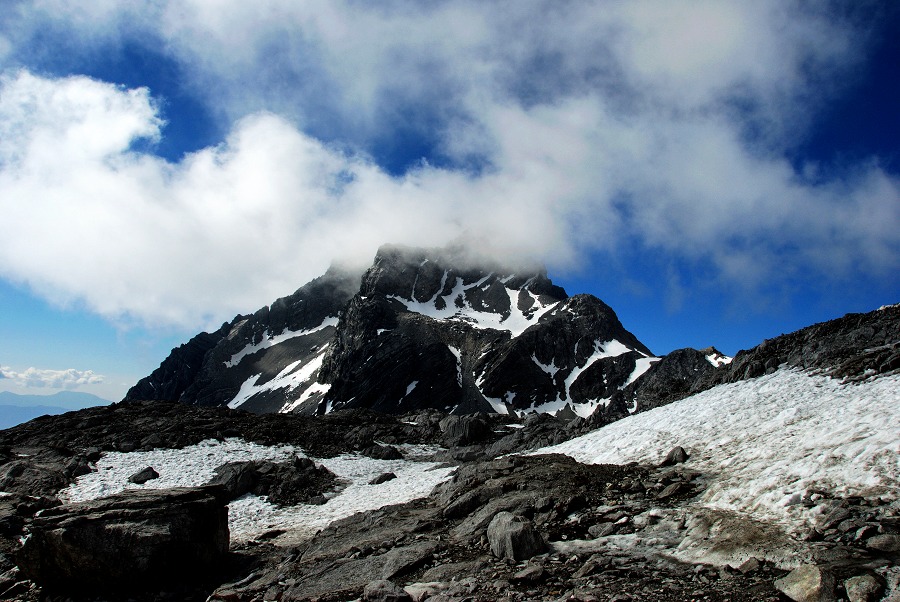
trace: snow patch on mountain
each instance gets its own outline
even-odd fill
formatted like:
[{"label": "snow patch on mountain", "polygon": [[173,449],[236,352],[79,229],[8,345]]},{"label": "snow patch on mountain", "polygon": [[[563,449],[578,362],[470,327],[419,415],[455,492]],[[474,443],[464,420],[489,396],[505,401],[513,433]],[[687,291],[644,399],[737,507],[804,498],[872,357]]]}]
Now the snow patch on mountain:
[{"label": "snow patch on mountain", "polygon": [[[526,293],[533,299],[533,305],[525,313],[518,308],[519,289],[505,289],[510,301],[509,314],[490,311],[484,311],[473,308],[466,296],[467,291],[481,287],[493,275],[489,275],[472,284],[465,285],[462,278],[457,277],[454,287],[448,294],[442,296],[438,293],[430,300],[423,302],[415,300],[413,296],[406,298],[389,294],[387,298],[395,300],[403,304],[408,311],[427,316],[436,320],[459,321],[467,323],[477,328],[503,330],[510,332],[513,337],[517,336],[539,320],[542,315],[552,309],[559,302],[543,305],[538,297],[525,289]],[[440,290],[444,288],[448,275],[445,271]]]},{"label": "snow patch on mountain", "polygon": [[304,391],[303,395],[286,409],[282,408],[281,412],[288,412],[308,398],[313,392],[321,391],[321,387],[312,387],[320,384],[314,382],[315,375],[323,363],[325,351],[328,347],[327,343],[321,347],[315,358],[305,364],[300,359],[286,366],[275,378],[257,385],[261,374],[254,375],[245,380],[236,396],[227,404],[229,408],[235,409],[239,407],[255,395],[262,392],[286,388],[290,391],[304,384],[308,384],[308,388]]},{"label": "snow patch on mountain", "polygon": [[559,367],[555,366],[555,361],[553,361],[549,364],[545,364],[538,360],[535,354],[532,354],[532,359],[537,366],[551,377],[551,379],[555,377],[555,374],[559,371]]},{"label": "snow patch on mountain", "polygon": [[457,378],[457,383],[462,386],[463,373],[462,368],[462,356],[460,350],[454,346],[448,345],[447,347],[456,360]]},{"label": "snow patch on mountain", "polygon": [[649,370],[652,365],[660,360],[662,358],[652,357],[637,358],[635,368],[629,376],[629,377],[623,385],[618,388],[623,389],[637,380],[641,376]]},{"label": "snow patch on mountain", "polygon": [[[541,413],[557,413],[568,405],[579,417],[588,418],[599,406],[609,404],[609,398],[590,400],[578,403],[571,403],[571,387],[583,372],[589,368],[596,361],[605,358],[619,356],[634,350],[617,340],[604,341],[597,341],[593,343],[594,352],[583,364],[572,369],[565,381],[565,393],[555,400],[539,404],[534,404],[522,413],[536,412]],[[532,356],[536,364],[553,377],[556,371],[551,371],[556,365],[545,365],[539,362],[536,357]]]},{"label": "snow patch on mountain", "polygon": [[778,522],[795,531],[808,524],[810,510],[798,502],[814,489],[825,489],[836,495],[872,495],[900,503],[900,438],[896,427],[900,422],[900,374],[850,385],[829,377],[784,369],[760,378],[722,385],[659,408],[636,414],[578,438],[533,453],[566,453],[581,462],[622,464],[632,462],[658,464],[672,447],[680,445],[691,454],[687,466],[704,472],[711,478],[699,500],[703,507],[746,513],[753,517]]},{"label": "snow patch on mountain", "polygon": [[533,412],[540,413],[547,413],[555,415],[567,406],[578,416],[582,418],[587,418],[600,406],[606,406],[610,402],[610,398],[592,399],[576,403],[558,398],[557,400],[535,405],[533,404],[528,410],[520,411],[518,415],[523,416]]},{"label": "snow patch on mountain", "polygon": [[730,364],[734,359],[731,357],[716,353],[713,353],[705,356],[707,360],[715,367],[719,367]]},{"label": "snow patch on mountain", "polygon": [[[295,331],[285,329],[280,334],[272,335],[266,331],[259,342],[248,344],[224,363],[227,368],[231,368],[237,366],[243,358],[264,349],[269,348],[284,342],[290,339],[314,333],[330,326],[337,326],[339,320],[335,317],[328,317],[320,325],[313,328]],[[245,320],[241,325],[247,321]]]}]

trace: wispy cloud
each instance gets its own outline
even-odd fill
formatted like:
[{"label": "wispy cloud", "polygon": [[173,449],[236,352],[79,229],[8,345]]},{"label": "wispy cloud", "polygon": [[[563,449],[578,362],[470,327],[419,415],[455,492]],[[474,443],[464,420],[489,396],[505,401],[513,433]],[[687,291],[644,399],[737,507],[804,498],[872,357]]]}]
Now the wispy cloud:
[{"label": "wispy cloud", "polygon": [[87,385],[98,385],[104,383],[104,377],[89,370],[83,371],[74,369],[58,370],[41,369],[30,367],[22,372],[17,372],[8,367],[0,366],[0,378],[9,380],[18,386],[31,388],[74,389]]},{"label": "wispy cloud", "polygon": [[[811,166],[796,167],[786,158],[803,137],[822,99],[864,57],[863,37],[847,21],[801,2],[509,3],[500,10],[482,3],[354,2],[271,3],[262,8],[242,2],[179,1],[136,5],[98,2],[77,6],[58,0],[44,0],[11,21],[9,55],[25,62],[31,32],[49,24],[71,37],[71,52],[87,54],[128,42],[160,47],[184,69],[184,83],[223,124],[227,139],[170,164],[134,143],[167,135],[152,89],[129,90],[83,77],[43,77],[26,70],[5,73],[0,85],[0,273],[60,302],[82,301],[101,315],[189,326],[210,326],[274,299],[320,273],[334,257],[367,261],[381,242],[435,245],[466,236],[502,255],[535,257],[556,266],[571,265],[589,251],[615,255],[631,244],[704,266],[725,284],[750,289],[805,273],[824,279],[891,274],[900,264],[900,182],[872,160],[832,177],[807,178]],[[393,177],[383,165],[383,145],[400,131],[411,132],[440,158]]]}]

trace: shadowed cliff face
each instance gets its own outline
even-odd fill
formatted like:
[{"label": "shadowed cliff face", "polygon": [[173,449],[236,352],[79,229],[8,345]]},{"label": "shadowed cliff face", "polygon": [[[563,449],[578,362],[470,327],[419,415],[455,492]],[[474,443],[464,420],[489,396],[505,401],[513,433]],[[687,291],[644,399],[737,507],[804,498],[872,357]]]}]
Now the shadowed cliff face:
[{"label": "shadowed cliff face", "polygon": [[580,294],[570,298],[539,267],[511,268],[472,255],[459,248],[427,249],[387,246],[380,249],[371,267],[360,276],[334,270],[250,316],[239,316],[215,333],[202,333],[172,353],[155,372],[131,389],[125,399],[166,399],[194,405],[227,405],[255,412],[298,412],[318,415],[338,409],[365,408],[396,414],[429,407],[455,413],[568,410],[584,416],[607,404],[613,393],[649,367],[650,351],[622,326],[612,309],[595,297]]}]

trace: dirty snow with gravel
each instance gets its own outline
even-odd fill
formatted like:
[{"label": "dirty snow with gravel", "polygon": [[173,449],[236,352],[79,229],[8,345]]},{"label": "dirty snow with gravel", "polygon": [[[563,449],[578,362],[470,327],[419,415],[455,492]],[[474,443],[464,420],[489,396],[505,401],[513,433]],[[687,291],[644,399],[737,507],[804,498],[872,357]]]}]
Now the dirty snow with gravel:
[{"label": "dirty snow with gravel", "polygon": [[634,415],[567,442],[538,450],[532,453],[564,453],[581,462],[623,464],[631,461],[658,464],[670,449],[679,444],[691,454],[686,467],[701,471],[707,476],[706,488],[698,499],[700,506],[744,513],[755,518],[777,521],[790,529],[802,529],[810,513],[799,501],[813,490],[825,490],[837,495],[876,496],[896,504],[900,499],[900,375],[887,376],[851,385],[826,376],[808,374],[794,369],[781,369],[767,376],[719,386],[672,404]]},{"label": "dirty snow with gravel", "polygon": [[[399,460],[377,460],[353,454],[348,454],[314,461],[335,473],[343,485],[337,493],[325,495],[329,499],[322,505],[275,506],[262,497],[248,494],[231,502],[229,506],[229,525],[232,542],[246,541],[266,532],[278,529],[287,531],[285,540],[292,543],[310,536],[334,521],[356,513],[405,502],[428,495],[434,486],[448,478],[453,469],[430,462],[416,460],[438,450],[428,446],[398,445],[407,458]],[[114,494],[127,489],[159,489],[202,485],[212,479],[216,468],[229,462],[259,460],[285,461],[294,456],[305,456],[301,449],[290,446],[264,446],[234,438],[221,441],[209,440],[181,449],[160,449],[127,453],[109,452],[96,463],[96,471],[80,477],[58,495],[65,502],[86,501]],[[148,466],[152,466],[161,476],[142,485],[128,483],[128,477]],[[369,481],[386,472],[393,472],[397,478],[379,485],[368,485]]]}]

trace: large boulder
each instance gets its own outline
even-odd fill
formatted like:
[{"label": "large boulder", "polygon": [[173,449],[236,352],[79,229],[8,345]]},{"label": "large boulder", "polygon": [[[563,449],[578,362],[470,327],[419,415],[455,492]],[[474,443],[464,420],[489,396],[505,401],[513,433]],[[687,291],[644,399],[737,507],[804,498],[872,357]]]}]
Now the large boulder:
[{"label": "large boulder", "polygon": [[499,558],[519,561],[528,559],[545,551],[547,546],[540,534],[536,531],[532,523],[523,517],[514,515],[509,512],[499,512],[492,520],[487,529],[487,537],[492,553]]},{"label": "large boulder", "polygon": [[120,494],[88,502],[48,509],[36,517],[19,553],[18,564],[24,574],[49,590],[68,592],[103,592],[153,590],[201,582],[215,571],[228,551],[229,541],[226,500],[220,487],[199,487],[162,490],[128,490]]},{"label": "large boulder", "polygon": [[489,423],[482,415],[451,415],[443,419],[439,424],[445,444],[449,446],[463,446],[479,442],[489,437],[492,431]]},{"label": "large boulder", "polygon": [[282,505],[292,505],[320,500],[322,495],[334,486],[337,477],[323,466],[318,466],[308,458],[295,456],[291,461],[277,463],[266,460],[227,463],[217,468],[214,477],[208,484],[221,486],[226,490],[229,501],[248,493],[267,497],[270,502]]},{"label": "large boulder", "polygon": [[782,578],[775,581],[775,588],[796,602],[833,602],[837,599],[834,594],[835,579],[829,572],[816,565],[807,564],[800,566],[789,573]]},{"label": "large boulder", "polygon": [[881,599],[884,589],[884,584],[877,577],[867,574],[853,577],[845,580],[844,585],[849,602],[873,602]]}]

